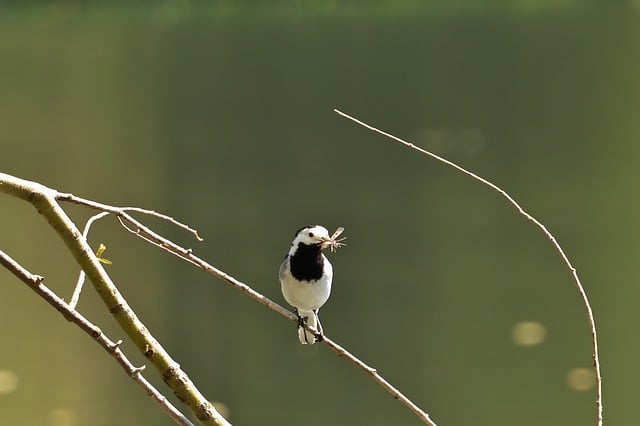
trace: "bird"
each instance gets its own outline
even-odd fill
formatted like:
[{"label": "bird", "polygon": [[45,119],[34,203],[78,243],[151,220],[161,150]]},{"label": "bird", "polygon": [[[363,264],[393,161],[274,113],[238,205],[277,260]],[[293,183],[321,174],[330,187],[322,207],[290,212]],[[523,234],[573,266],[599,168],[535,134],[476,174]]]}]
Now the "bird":
[{"label": "bird", "polygon": [[[313,344],[322,339],[323,330],[318,317],[318,311],[327,301],[330,295],[333,275],[333,266],[321,251],[326,248],[334,249],[342,245],[336,238],[341,232],[341,228],[331,237],[326,228],[318,225],[311,225],[303,227],[296,232],[289,251],[282,262],[279,269],[279,277],[282,294],[289,305],[293,306],[298,317],[298,338],[302,344]],[[304,328],[304,324],[311,326],[317,331],[317,335]]]}]

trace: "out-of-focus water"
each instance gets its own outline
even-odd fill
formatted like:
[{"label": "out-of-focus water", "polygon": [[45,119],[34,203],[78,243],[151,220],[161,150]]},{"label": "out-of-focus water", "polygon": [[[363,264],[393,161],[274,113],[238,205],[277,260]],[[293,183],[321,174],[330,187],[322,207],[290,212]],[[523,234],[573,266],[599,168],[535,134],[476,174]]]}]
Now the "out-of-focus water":
[{"label": "out-of-focus water", "polygon": [[[442,425],[595,425],[594,389],[590,383],[591,347],[585,313],[568,271],[545,237],[496,194],[460,173],[354,125],[331,111],[336,107],[461,164],[500,185],[550,228],[575,264],[591,299],[600,331],[607,420],[613,424],[636,424],[640,417],[635,408],[638,352],[637,196],[640,125],[640,20],[632,6],[474,12],[404,13],[391,9],[360,15],[351,8],[323,8],[301,12],[286,6],[200,14],[176,1],[147,14],[139,7],[36,7],[5,10],[0,27],[0,170],[98,201],[156,209],[191,224],[206,238],[201,244],[166,223],[149,223],[217,266],[283,305],[276,272],[296,229],[308,223],[345,227],[348,246],[330,255],[335,271],[333,296],[320,313],[326,333],[381,372]],[[219,281],[135,239],[107,219],[93,229],[91,244],[107,244],[108,270],[143,321],[210,399],[227,405],[233,424],[326,424],[411,425],[419,421],[364,374],[322,346],[300,347],[293,325]],[[172,423],[102,350],[6,272],[0,269],[0,409],[3,424],[84,425],[155,425]],[[1,247],[69,299],[77,272],[65,248],[31,207],[2,195],[0,202]],[[89,285],[79,307],[113,339],[126,339]],[[68,208],[81,227],[89,213],[77,207]],[[137,364],[145,363],[129,342],[123,346]],[[150,365],[144,374],[166,391]]]}]

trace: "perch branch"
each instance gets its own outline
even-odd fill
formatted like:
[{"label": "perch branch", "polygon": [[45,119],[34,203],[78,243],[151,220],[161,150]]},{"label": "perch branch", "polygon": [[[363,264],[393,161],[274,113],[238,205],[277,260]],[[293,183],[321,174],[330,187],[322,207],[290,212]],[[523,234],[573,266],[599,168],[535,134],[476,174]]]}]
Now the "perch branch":
[{"label": "perch branch", "polygon": [[523,209],[519,203],[504,190],[491,182],[446,159],[393,135],[383,131],[353,117],[337,109],[333,109],[337,114],[365,128],[388,138],[422,154],[429,156],[462,173],[469,176],[484,185],[495,191],[503,197],[523,216],[534,224],[551,242],[553,246],[570,272],[573,279],[574,284],[578,291],[587,314],[588,322],[591,330],[592,340],[592,353],[593,363],[596,379],[596,411],[597,425],[602,426],[603,420],[602,386],[601,371],[599,356],[597,332],[594,316],[590,302],[575,268],[554,236],[540,221]]},{"label": "perch branch", "polygon": [[[298,322],[297,316],[244,283],[215,267],[204,260],[193,254],[192,250],[181,247],[170,240],[158,234],[125,212],[119,211],[116,216],[126,230],[148,242],[180,258],[225,281],[260,303],[292,321]],[[329,338],[324,334],[322,341],[339,356],[348,360],[370,376],[382,387],[394,397],[406,406],[424,423],[431,426],[436,426],[427,413],[421,409],[400,391],[391,384],[373,368],[368,365]],[[75,197],[71,194],[65,194],[66,201],[75,202]],[[305,324],[307,329],[317,335],[317,331]]]},{"label": "perch branch", "polygon": [[[153,245],[166,251],[188,262],[221,279],[265,306],[292,321],[298,322],[297,316],[244,283],[227,274],[195,255],[191,249],[186,249],[153,231],[130,215],[127,211],[151,212],[147,210],[115,207],[84,199],[68,193],[61,193],[32,182],[19,180],[28,185],[38,185],[39,192],[46,193],[47,205],[53,204],[61,211],[56,214],[65,214],[55,201],[63,201],[86,206],[99,211],[114,214],[125,229]],[[436,426],[427,413],[422,410],[408,398],[379,374],[376,369],[369,366],[324,335],[323,343],[333,350],[337,355],[348,360],[374,379],[377,383],[395,398],[407,406],[421,421],[430,426]],[[107,304],[112,312],[131,311],[124,300],[114,305],[115,300],[109,300]],[[89,272],[94,271],[93,266],[103,269],[87,245],[86,249],[91,255],[94,264],[86,274],[93,280]],[[145,355],[154,361],[155,350],[144,350]],[[32,196],[20,193],[20,197],[33,203]],[[103,276],[98,274],[97,279],[109,279],[105,272]],[[33,204],[49,219],[49,214],[43,213],[38,204]],[[0,192],[2,192],[2,180],[3,176],[0,172]],[[305,326],[312,332],[318,334],[313,328]],[[153,211],[153,216],[164,217]],[[192,230],[183,224],[182,229]],[[139,342],[139,337],[134,333],[135,337]],[[197,233],[193,230],[194,235],[198,238]],[[114,292],[118,290],[113,286]],[[154,363],[158,369],[163,370]],[[171,371],[167,365],[166,370]]]},{"label": "perch branch", "polygon": [[32,274],[7,254],[0,250],[0,263],[15,276],[22,281],[59,312],[69,321],[77,326],[94,340],[117,361],[131,379],[135,381],[178,425],[187,426],[195,426],[150,383],[140,373],[144,367],[135,367],[121,350],[120,345],[122,341],[113,342],[95,325],[82,315],[72,308],[52,291],[44,285],[44,277]]}]

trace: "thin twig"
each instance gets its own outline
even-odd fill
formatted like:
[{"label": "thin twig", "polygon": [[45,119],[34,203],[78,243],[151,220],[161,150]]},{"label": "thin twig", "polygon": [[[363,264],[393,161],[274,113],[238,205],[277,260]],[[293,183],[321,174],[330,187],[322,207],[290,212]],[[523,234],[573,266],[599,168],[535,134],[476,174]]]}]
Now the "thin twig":
[{"label": "thin twig", "polygon": [[327,336],[323,335],[321,341],[329,347],[340,356],[347,359],[356,365],[362,370],[366,372],[379,384],[396,399],[403,403],[407,407],[424,423],[431,426],[436,426],[435,422],[430,418],[428,414],[408,398],[377,372],[375,368],[370,367],[366,364],[339,345],[328,338]]},{"label": "thin twig", "polygon": [[337,109],[333,109],[336,113],[350,120],[363,127],[408,147],[423,154],[431,157],[467,175],[497,192],[516,208],[519,213],[538,227],[551,242],[554,247],[571,273],[574,284],[579,293],[586,312],[592,336],[592,354],[596,380],[597,395],[596,399],[597,425],[602,426],[603,422],[602,383],[599,355],[597,332],[593,311],[585,290],[578,276],[577,271],[552,233],[538,220],[522,208],[520,204],[504,190],[491,182],[446,159],[395,136],[372,126],[357,119]]},{"label": "thin twig", "polygon": [[8,270],[27,285],[48,303],[61,313],[66,319],[76,325],[87,334],[115,359],[131,379],[135,381],[178,425],[187,426],[194,426],[192,422],[186,417],[149,382],[141,373],[145,366],[135,367],[120,349],[121,340],[113,342],[95,325],[69,305],[65,301],[43,284],[44,278],[30,272],[8,255],[0,250],[0,263]]},{"label": "thin twig", "polygon": [[163,220],[167,221],[180,228],[194,235],[195,238],[199,241],[203,241],[203,238],[198,234],[197,230],[192,228],[185,224],[184,224],[169,216],[152,210],[143,209],[135,207],[122,207],[121,209],[124,211],[131,211],[141,213],[147,215],[154,216]]},{"label": "thin twig", "polygon": [[192,228],[170,216],[151,210],[135,207],[116,207],[86,199],[67,193],[63,193],[57,192],[55,198],[59,201],[66,201],[75,204],[86,206],[93,209],[118,215],[124,212],[131,211],[158,218],[169,222],[191,234],[199,241],[203,241],[196,229]]},{"label": "thin twig", "polygon": [[[85,281],[86,275],[84,271],[85,270],[81,270],[69,304],[70,309],[75,309],[78,303],[81,292]],[[87,222],[83,231],[83,236],[86,240],[91,227],[94,222],[110,214],[109,212],[101,212],[91,217]]]}]

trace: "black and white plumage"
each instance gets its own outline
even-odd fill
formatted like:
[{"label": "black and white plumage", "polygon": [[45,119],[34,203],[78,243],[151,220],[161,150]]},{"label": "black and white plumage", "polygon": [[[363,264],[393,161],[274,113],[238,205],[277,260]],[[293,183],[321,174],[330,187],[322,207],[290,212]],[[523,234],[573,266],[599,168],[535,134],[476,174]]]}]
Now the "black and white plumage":
[{"label": "black and white plumage", "polygon": [[333,273],[332,265],[322,252],[324,248],[337,246],[335,239],[329,236],[328,230],[320,225],[302,227],[296,234],[289,251],[280,266],[279,275],[283,296],[290,305],[296,308],[300,321],[298,329],[298,336],[301,344],[314,344],[317,339],[313,334],[300,325],[303,321],[322,334],[322,328],[318,316],[318,311],[326,302],[330,296]]}]

